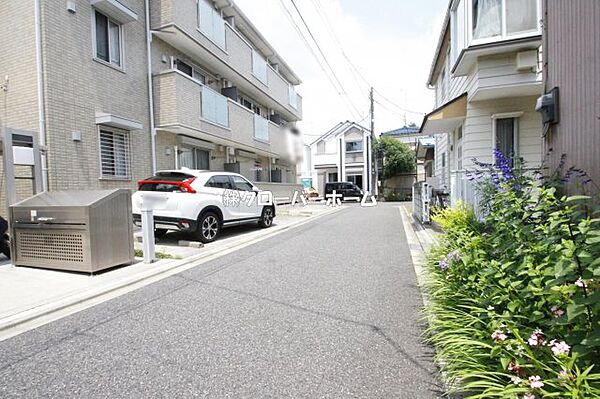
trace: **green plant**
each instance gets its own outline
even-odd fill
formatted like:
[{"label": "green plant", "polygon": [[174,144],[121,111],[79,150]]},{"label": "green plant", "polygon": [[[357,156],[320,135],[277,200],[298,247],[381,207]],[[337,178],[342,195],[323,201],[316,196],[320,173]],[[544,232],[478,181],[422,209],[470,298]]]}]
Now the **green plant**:
[{"label": "green plant", "polygon": [[565,197],[554,187],[505,163],[495,175],[486,174],[480,183],[485,201],[485,216],[479,221],[468,206],[463,204],[437,212],[434,219],[446,233],[438,245],[429,251],[427,265],[428,275],[427,287],[431,301],[426,310],[430,320],[429,339],[436,347],[442,369],[454,390],[461,391],[474,398],[518,398],[547,397],[589,398],[600,397],[600,223],[587,196]]},{"label": "green plant", "polygon": [[386,178],[396,176],[402,173],[410,173],[414,172],[416,167],[415,154],[413,150],[408,145],[390,137],[382,137],[374,143],[373,150],[374,155],[380,153],[383,157],[383,177]]},{"label": "green plant", "polygon": [[[158,251],[154,253],[157,259],[182,259],[182,257],[180,256],[176,256],[163,252]],[[134,253],[136,258],[137,257],[143,257],[143,251],[139,249],[135,249]]]}]

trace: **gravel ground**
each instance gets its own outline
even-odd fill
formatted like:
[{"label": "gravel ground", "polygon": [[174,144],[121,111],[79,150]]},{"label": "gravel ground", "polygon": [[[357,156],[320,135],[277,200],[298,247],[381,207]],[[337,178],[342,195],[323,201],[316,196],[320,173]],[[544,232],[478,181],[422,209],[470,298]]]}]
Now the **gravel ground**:
[{"label": "gravel ground", "polygon": [[120,297],[0,343],[0,397],[185,397],[200,396],[218,398],[433,398],[441,396],[429,348],[421,344],[422,328],[418,312],[421,301],[397,205],[381,204],[373,208],[362,208],[356,205]]}]

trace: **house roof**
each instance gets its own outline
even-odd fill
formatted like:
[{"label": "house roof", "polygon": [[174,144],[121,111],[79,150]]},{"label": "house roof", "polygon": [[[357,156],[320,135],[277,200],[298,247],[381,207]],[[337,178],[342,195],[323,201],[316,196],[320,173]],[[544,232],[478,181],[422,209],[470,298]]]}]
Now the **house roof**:
[{"label": "house roof", "polygon": [[339,134],[344,133],[353,127],[369,132],[371,130],[355,122],[351,122],[347,120],[347,121],[339,123],[318,138],[309,144],[312,145],[316,143],[325,139],[330,136]]},{"label": "house roof", "polygon": [[430,87],[434,85],[434,79],[437,73],[439,62],[442,57],[440,56],[445,53],[441,51],[445,46],[445,45],[449,40],[449,32],[450,12],[450,8],[453,0],[450,0],[444,19],[441,31],[436,48],[427,81],[427,86]]},{"label": "house roof", "polygon": [[434,149],[435,147],[435,138],[430,136],[431,137],[428,137],[422,138],[417,141],[416,154],[416,155],[418,159],[422,159],[426,157],[427,150],[430,149]]},{"label": "house roof", "polygon": [[409,135],[419,134],[420,128],[415,126],[415,127],[404,126],[404,127],[397,129],[381,133],[382,138],[383,137],[398,137],[402,136]]}]

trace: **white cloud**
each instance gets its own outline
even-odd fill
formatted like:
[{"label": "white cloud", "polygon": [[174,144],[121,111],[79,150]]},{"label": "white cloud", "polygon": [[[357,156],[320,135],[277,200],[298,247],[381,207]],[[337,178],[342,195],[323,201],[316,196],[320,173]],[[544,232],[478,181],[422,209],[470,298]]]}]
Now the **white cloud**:
[{"label": "white cloud", "polygon": [[[279,0],[236,0],[236,2],[304,82],[298,89],[303,98],[303,120],[299,125],[305,136],[305,141],[310,141],[340,121],[365,119],[361,122],[368,127],[368,85],[352,71],[339,46],[330,33],[323,19],[323,14],[343,46],[346,54],[363,76],[383,95],[402,107],[413,111],[428,112],[433,108],[433,92],[426,88],[426,80],[441,27],[445,9],[440,9],[436,17],[428,21],[421,21],[422,31],[409,35],[390,35],[390,30],[375,23],[365,26],[365,18],[359,18],[345,11],[341,0],[296,0],[297,5],[342,84],[346,93],[358,110],[354,111],[334,89],[328,80],[283,10]],[[376,94],[376,99],[384,105],[375,104],[376,133],[400,127],[404,124],[404,112],[395,108]],[[289,0],[283,0],[303,31],[308,35]],[[422,115],[406,113],[407,122],[421,123]],[[398,15],[398,22],[411,17]],[[386,7],[380,6],[381,12],[386,12]],[[321,16],[315,6],[320,6]]]}]

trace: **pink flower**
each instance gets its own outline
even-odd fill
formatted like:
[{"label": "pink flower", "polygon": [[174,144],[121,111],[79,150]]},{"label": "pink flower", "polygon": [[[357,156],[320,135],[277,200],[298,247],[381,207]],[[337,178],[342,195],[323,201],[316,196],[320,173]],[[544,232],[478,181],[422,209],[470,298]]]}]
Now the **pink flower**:
[{"label": "pink flower", "polygon": [[553,313],[556,318],[559,318],[565,314],[564,310],[560,309],[555,305],[554,304],[551,308],[552,313]]},{"label": "pink flower", "polygon": [[526,393],[523,397],[523,399],[536,399],[535,395],[534,395],[531,393]]},{"label": "pink flower", "polygon": [[544,385],[545,384],[541,381],[541,377],[537,376],[532,376],[530,377],[529,378],[529,384],[531,388],[536,389],[542,388]]},{"label": "pink flower", "polygon": [[528,337],[528,342],[530,346],[540,346],[542,343],[543,334],[541,330],[540,329],[536,329],[536,331],[535,329],[529,338]]},{"label": "pink flower", "polygon": [[559,342],[557,342],[554,340],[552,340],[549,345],[551,348],[555,356],[568,355],[568,354],[570,350],[570,346],[563,341]]},{"label": "pink flower", "polygon": [[502,330],[495,330],[491,335],[492,339],[493,339],[497,342],[501,342],[505,340],[506,340],[507,336]]}]

